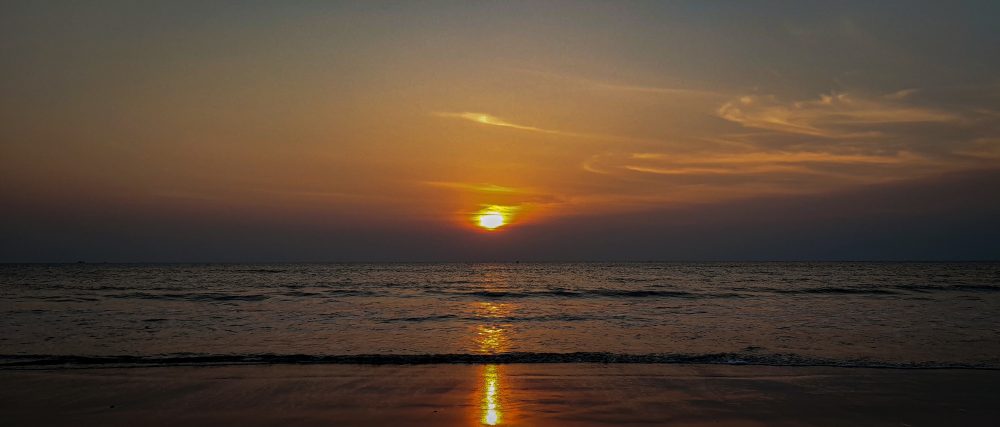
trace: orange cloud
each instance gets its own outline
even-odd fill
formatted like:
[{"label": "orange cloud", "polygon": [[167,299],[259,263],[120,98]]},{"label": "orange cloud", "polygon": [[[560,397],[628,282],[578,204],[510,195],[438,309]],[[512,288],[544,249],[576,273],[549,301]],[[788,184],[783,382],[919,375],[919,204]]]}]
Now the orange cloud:
[{"label": "orange cloud", "polygon": [[563,132],[531,126],[515,124],[486,113],[468,112],[455,113],[449,112],[439,112],[434,114],[441,117],[461,119],[474,122],[485,125],[493,126],[506,127],[520,130],[554,134],[564,134]]}]

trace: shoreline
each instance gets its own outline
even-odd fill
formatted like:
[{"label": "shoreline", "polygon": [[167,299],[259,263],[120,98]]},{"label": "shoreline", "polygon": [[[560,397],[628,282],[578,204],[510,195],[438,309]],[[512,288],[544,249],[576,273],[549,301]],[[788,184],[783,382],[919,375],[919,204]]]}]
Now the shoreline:
[{"label": "shoreline", "polygon": [[929,369],[1000,370],[1000,365],[986,361],[976,363],[960,362],[915,361],[905,362],[864,359],[833,359],[810,357],[787,353],[766,353],[747,351],[741,352],[698,354],[658,353],[638,354],[599,352],[538,353],[520,352],[486,354],[474,353],[444,354],[353,354],[331,355],[289,354],[196,354],[184,353],[169,355],[134,356],[34,355],[0,355],[0,371],[9,370],[163,367],[206,366],[354,365],[365,366],[396,365],[481,365],[492,364],[505,365],[530,364],[681,365],[747,366],[782,367],[843,368],[902,369],[922,370]]},{"label": "shoreline", "polygon": [[987,424],[1000,416],[993,403],[1000,399],[1000,372],[989,370],[945,369],[901,369],[740,365],[551,363],[535,364],[350,365],[346,364],[106,367],[91,369],[0,370],[0,411],[7,425],[198,425],[241,424],[258,426],[279,425],[524,425],[535,426],[678,425],[682,426],[843,425],[869,425],[874,426]]},{"label": "shoreline", "polygon": [[97,364],[65,365],[20,365],[0,367],[0,375],[4,372],[49,372],[128,369],[145,369],[249,367],[304,367],[341,366],[362,368],[387,366],[404,367],[437,366],[481,366],[494,365],[499,366],[544,365],[640,366],[715,367],[782,368],[865,370],[919,371],[973,371],[1000,372],[1000,367],[987,366],[877,366],[812,364],[796,365],[765,364],[757,363],[685,363],[663,362],[601,362],[552,361],[548,362],[389,362],[369,363],[347,362],[246,362],[201,363],[142,364]]}]

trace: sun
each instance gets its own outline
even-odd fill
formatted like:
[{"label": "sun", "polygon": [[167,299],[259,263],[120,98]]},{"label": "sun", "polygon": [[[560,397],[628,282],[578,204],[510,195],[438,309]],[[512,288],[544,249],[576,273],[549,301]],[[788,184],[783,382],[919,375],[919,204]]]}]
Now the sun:
[{"label": "sun", "polygon": [[487,229],[492,230],[505,225],[505,218],[501,213],[497,212],[486,212],[478,216],[478,222],[479,226]]},{"label": "sun", "polygon": [[518,214],[520,206],[513,206],[493,204],[488,205],[484,204],[479,210],[471,214],[468,218],[475,226],[488,231],[498,231],[501,227],[505,228],[517,222]]}]

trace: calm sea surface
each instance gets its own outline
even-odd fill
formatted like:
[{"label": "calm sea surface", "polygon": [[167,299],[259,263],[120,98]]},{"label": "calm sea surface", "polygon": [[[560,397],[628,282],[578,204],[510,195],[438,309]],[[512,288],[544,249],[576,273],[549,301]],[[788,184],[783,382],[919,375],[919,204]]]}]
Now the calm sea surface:
[{"label": "calm sea surface", "polygon": [[0,364],[99,362],[138,363],[145,361],[353,361],[391,363],[466,361],[484,357],[502,361],[632,361],[686,363],[742,363],[925,367],[943,366],[1000,367],[1000,263],[547,263],[539,264],[53,265],[0,265]]}]

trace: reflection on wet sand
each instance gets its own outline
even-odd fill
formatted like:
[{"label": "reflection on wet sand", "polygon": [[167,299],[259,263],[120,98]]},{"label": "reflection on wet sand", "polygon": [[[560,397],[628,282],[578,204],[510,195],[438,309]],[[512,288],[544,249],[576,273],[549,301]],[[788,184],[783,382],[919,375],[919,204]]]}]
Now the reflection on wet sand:
[{"label": "reflection on wet sand", "polygon": [[501,424],[502,420],[501,392],[501,384],[500,367],[497,365],[485,365],[482,370],[483,386],[481,408],[481,423],[487,425],[496,425]]}]

